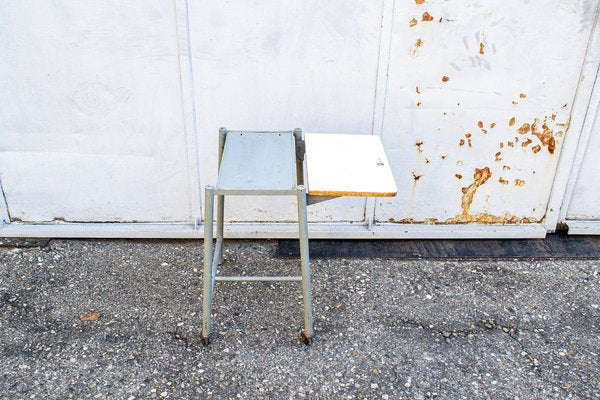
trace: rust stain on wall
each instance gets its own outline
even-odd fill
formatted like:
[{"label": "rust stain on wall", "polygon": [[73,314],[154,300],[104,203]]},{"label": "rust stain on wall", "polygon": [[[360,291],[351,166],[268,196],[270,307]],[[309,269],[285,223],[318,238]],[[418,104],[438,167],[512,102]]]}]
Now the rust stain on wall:
[{"label": "rust stain on wall", "polygon": [[529,137],[527,140],[522,143],[521,142],[521,146],[525,148],[526,147],[533,142],[532,141]]},{"label": "rust stain on wall", "polygon": [[502,185],[507,185],[509,182],[510,181],[503,179],[501,176],[499,179],[499,183],[504,184]]},{"label": "rust stain on wall", "polygon": [[542,126],[542,131],[540,132],[537,128],[539,122],[536,118],[532,124],[531,123],[531,128],[532,134],[536,136],[541,142],[544,147],[547,147],[549,153],[553,155],[556,147],[556,143],[555,139],[553,135],[553,131],[546,125],[545,120]]},{"label": "rust stain on wall", "polygon": [[423,13],[422,17],[422,21],[428,22],[433,20],[433,18],[427,11]]},{"label": "rust stain on wall", "polygon": [[530,124],[529,123],[525,123],[516,131],[520,134],[525,134],[529,132],[531,128]]},{"label": "rust stain on wall", "polygon": [[504,213],[501,215],[494,215],[486,213],[480,213],[474,215],[470,213],[470,208],[474,197],[478,189],[489,180],[492,174],[488,166],[483,168],[475,168],[473,179],[473,183],[466,187],[462,188],[461,208],[462,210],[461,214],[446,220],[445,223],[455,224],[466,223],[490,223],[494,224],[503,223],[529,223],[534,222],[534,219],[525,217],[523,218],[519,218],[508,213]]},{"label": "rust stain on wall", "polygon": [[515,117],[512,117],[509,121],[509,123],[508,123],[510,127],[514,126],[515,122]]},{"label": "rust stain on wall", "polygon": [[521,187],[525,184],[525,181],[521,179],[516,178],[514,182],[516,186]]},{"label": "rust stain on wall", "polygon": [[484,55],[485,54],[484,49],[484,44],[482,43],[480,43],[479,53],[480,55]]},{"label": "rust stain on wall", "polygon": [[417,23],[418,21],[414,18],[412,18],[409,22],[409,26],[412,27],[413,27],[418,24]]},{"label": "rust stain on wall", "polygon": [[418,4],[422,4],[426,1],[424,0],[415,0],[415,3]]},{"label": "rust stain on wall", "polygon": [[522,98],[526,98],[526,94],[524,93],[520,93],[519,97]]},{"label": "rust stain on wall", "polygon": [[501,156],[500,158],[501,153],[499,150],[495,155],[495,161],[498,162],[502,160]]},{"label": "rust stain on wall", "polygon": [[493,121],[490,125],[490,128],[493,129],[496,125],[495,121],[494,123]]},{"label": "rust stain on wall", "polygon": [[533,153],[537,153],[541,150],[541,146],[540,145],[536,145],[531,148],[533,152]]},{"label": "rust stain on wall", "polygon": [[457,173],[456,175],[455,173],[455,177],[460,180],[461,178],[462,180],[462,175]]},{"label": "rust stain on wall", "polygon": [[449,81],[449,77],[447,76],[443,76],[442,78],[442,82],[447,82]]},{"label": "rust stain on wall", "polygon": [[483,128],[483,122],[482,121],[478,121],[478,123],[477,124],[479,128]]},{"label": "rust stain on wall", "polygon": [[419,87],[420,86],[416,86],[416,92],[417,94],[421,94]]}]

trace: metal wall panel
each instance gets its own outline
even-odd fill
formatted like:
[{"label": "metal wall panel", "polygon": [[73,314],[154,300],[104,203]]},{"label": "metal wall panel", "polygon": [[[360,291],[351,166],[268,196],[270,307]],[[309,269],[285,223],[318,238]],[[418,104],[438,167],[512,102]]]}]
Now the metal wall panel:
[{"label": "metal wall panel", "polygon": [[[216,183],[217,128],[269,130],[301,128],[308,131],[371,134],[377,73],[382,2],[347,1],[341,0],[323,2],[294,0],[283,2],[261,1],[240,1],[222,2],[200,1],[190,3],[190,24],[195,96],[200,147],[201,180],[204,185]],[[230,221],[294,221],[297,217],[294,197],[228,197],[225,218]],[[313,221],[363,221],[365,200],[361,198],[341,198],[309,207],[309,219]]]},{"label": "metal wall panel", "polygon": [[44,221],[189,221],[191,217],[186,144],[183,123],[177,41],[173,3],[161,0],[111,1],[39,1],[0,3],[0,104],[0,167],[2,182],[13,221],[39,222]]},{"label": "metal wall panel", "polygon": [[383,136],[400,190],[396,198],[379,200],[376,215],[379,221],[414,223],[527,223],[543,221],[558,159],[569,121],[571,108],[578,85],[582,64],[593,23],[597,3],[586,1],[556,1],[545,1],[542,8],[539,2],[471,2],[453,1],[405,5],[397,3],[395,10]]},{"label": "metal wall panel", "polygon": [[[598,63],[598,45],[589,42],[597,19],[598,0],[532,2],[516,0],[499,2],[356,0],[272,2],[264,0],[219,2],[174,0],[81,2],[37,1],[1,3],[0,16],[0,171],[6,202],[2,214],[9,212],[18,235],[29,234],[18,222],[183,222],[186,226],[171,224],[177,235],[196,237],[192,222],[201,215],[198,186],[215,183],[218,128],[271,130],[300,127],[309,132],[368,133],[382,136],[400,190],[397,198],[370,201],[360,198],[341,198],[311,206],[309,218],[314,222],[342,222],[339,234],[356,237],[414,235],[480,235],[479,223],[492,235],[539,235],[538,227],[559,218],[549,199],[559,204],[575,155],[584,153],[587,140],[578,140],[589,101],[590,72]],[[290,235],[296,226],[261,223],[296,221],[295,198],[228,198],[227,220],[256,223],[232,227],[238,235]],[[596,134],[591,140],[578,178],[572,178],[573,195],[567,218],[597,217],[594,156],[599,146]],[[90,233],[113,235],[110,224],[96,224]],[[372,231],[359,230],[366,217],[381,224]],[[131,224],[122,234],[134,236],[138,225]],[[57,234],[81,234],[80,226]],[[160,236],[161,224],[155,224],[150,235]],[[337,229],[333,223],[321,232],[325,236]],[[569,153],[561,152],[569,141]]]}]

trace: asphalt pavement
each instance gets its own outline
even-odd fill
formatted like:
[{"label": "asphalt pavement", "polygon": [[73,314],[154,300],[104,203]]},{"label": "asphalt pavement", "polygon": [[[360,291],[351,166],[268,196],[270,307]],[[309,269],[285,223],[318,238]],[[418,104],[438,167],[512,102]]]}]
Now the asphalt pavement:
[{"label": "asphalt pavement", "polygon": [[[300,283],[217,283],[213,334],[210,346],[204,348],[199,338],[202,271],[202,241],[118,240],[52,240],[44,247],[0,247],[0,399],[86,399],[206,398],[409,399],[600,399],[600,260],[504,261],[460,261],[359,258],[312,259],[316,338],[310,347],[297,338],[303,322]],[[276,241],[227,241],[222,274],[298,274],[298,259],[277,257]]]}]

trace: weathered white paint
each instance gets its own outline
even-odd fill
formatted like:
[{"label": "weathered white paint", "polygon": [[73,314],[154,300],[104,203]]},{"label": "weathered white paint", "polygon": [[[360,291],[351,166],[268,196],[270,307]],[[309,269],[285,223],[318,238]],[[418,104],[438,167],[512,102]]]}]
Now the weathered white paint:
[{"label": "weathered white paint", "polygon": [[[82,2],[38,1],[0,3],[0,102],[0,171],[11,217],[18,223],[3,227],[4,235],[45,230],[26,222],[60,221],[171,222],[175,230],[201,216],[199,186],[216,183],[217,128],[272,130],[300,127],[307,131],[374,134],[382,137],[400,190],[397,198],[373,201],[356,198],[341,198],[311,206],[310,221],[343,222],[323,226],[335,233],[361,236],[362,223],[377,220],[372,237],[443,234],[463,237],[461,232],[512,236],[539,229],[540,224],[465,226],[460,223],[523,222],[539,221],[551,230],[559,219],[557,210],[571,181],[573,207],[597,194],[584,184],[587,166],[581,165],[581,179],[569,181],[571,166],[587,141],[580,138],[592,88],[590,73],[598,63],[598,45],[589,44],[599,0],[529,2],[514,0],[503,2],[403,2],[391,0],[364,2],[356,0],[271,2],[266,0],[219,2],[175,0]],[[296,220],[295,198],[228,198],[226,216],[229,221],[267,222]],[[48,231],[74,235],[135,235],[138,224],[76,224],[51,224]],[[554,155],[543,145],[536,154],[531,149],[541,141],[529,132],[522,135],[515,131],[524,123],[546,119],[555,113],[554,120],[545,121],[556,141]],[[232,225],[239,235],[294,235],[294,224]],[[467,213],[460,207],[464,189],[473,198]],[[169,235],[169,224],[151,227],[152,235]],[[486,182],[470,188],[477,168]],[[437,225],[387,224],[389,220]],[[422,21],[425,11],[433,20]]]},{"label": "weathered white paint", "polygon": [[76,221],[189,221],[191,217],[186,140],[183,117],[175,10],[172,1],[87,1],[83,2],[38,0],[27,2],[0,2],[0,86],[0,169],[12,219],[33,222],[59,220]]},{"label": "weathered white paint", "polygon": [[[566,2],[555,0],[541,4],[534,2],[470,2],[453,1],[396,6],[383,134],[384,143],[395,172],[399,188],[398,198],[379,200],[376,214],[379,221],[480,222],[543,221],[558,158],[576,89],[597,3],[578,1]],[[554,155],[530,132],[521,135],[516,130],[525,123],[530,123],[539,119],[536,130],[541,131],[545,119],[556,141]],[[465,188],[474,183],[475,169],[489,168],[488,179],[475,192],[470,207],[461,208]],[[433,17],[431,21],[423,21],[424,12]],[[538,153],[531,151],[537,145],[542,145]],[[521,146],[528,138],[533,141],[525,147]],[[412,17],[418,23],[411,27]],[[514,126],[509,125],[514,116]]]},{"label": "weathered white paint", "polygon": [[[288,130],[299,127],[306,131],[349,133],[371,133],[377,70],[382,2],[370,2],[338,0],[323,2],[314,0],[277,2],[255,1],[210,2],[206,1],[190,2],[191,37],[198,129],[201,134],[201,179],[204,184],[214,184],[216,180],[217,131],[221,125],[231,129]],[[250,197],[226,198],[226,219],[230,221],[292,221],[297,219],[295,197]],[[362,221],[364,217],[364,198],[340,198],[310,207],[309,216],[310,221]]]},{"label": "weathered white paint", "polygon": [[600,104],[600,82],[598,82],[598,69],[600,62],[600,29],[598,29],[598,22],[600,15],[600,6],[597,5],[594,25],[581,73],[580,80],[571,114],[568,134],[565,138],[555,176],[545,218],[544,224],[549,231],[553,231],[558,224],[566,224],[566,216],[581,167],[582,162],[586,152],[586,148],[593,130],[593,126],[597,116]]},{"label": "weathered white paint", "polygon": [[[581,163],[567,211],[566,220],[579,220],[600,221],[600,164],[598,157],[600,154],[600,114],[596,111],[594,121],[583,159]],[[596,110],[598,110],[598,104],[596,104]],[[567,222],[570,228],[572,226]]]}]

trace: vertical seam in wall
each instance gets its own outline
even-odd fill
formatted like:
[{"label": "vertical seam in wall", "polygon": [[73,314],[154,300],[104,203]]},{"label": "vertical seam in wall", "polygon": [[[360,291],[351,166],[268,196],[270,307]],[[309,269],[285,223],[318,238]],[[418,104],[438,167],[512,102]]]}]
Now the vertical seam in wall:
[{"label": "vertical seam in wall", "polygon": [[[389,8],[386,5],[386,0],[382,0],[378,54],[376,80],[374,96],[371,130],[371,135],[382,136],[385,117],[385,111],[388,89],[389,71],[391,60],[391,53],[395,8],[395,0],[392,0],[391,11],[391,15],[389,19],[389,27],[384,26],[385,14]],[[369,198],[367,197],[365,201],[365,214],[364,219],[368,224],[375,220],[376,204],[376,198]],[[382,72],[380,68],[382,60],[382,54],[385,66]],[[382,45],[387,43],[387,49],[382,53]],[[382,87],[379,86],[380,79],[384,79]],[[378,108],[380,111],[379,118],[377,118],[378,114]],[[384,44],[384,38],[388,41]],[[379,98],[383,99],[378,102]]]},{"label": "vertical seam in wall", "polygon": [[[175,19],[175,27],[177,43],[177,55],[179,70],[179,76],[182,114],[186,136],[186,157],[188,168],[188,184],[191,194],[195,192],[196,195],[190,195],[190,210],[192,219],[201,217],[202,213],[201,187],[200,170],[200,163],[198,147],[197,121],[192,59],[191,40],[189,17],[189,6],[187,0],[173,0]],[[180,34],[178,12],[178,3],[184,5],[185,34],[187,59],[187,69],[183,64],[181,60],[181,49],[180,40],[182,37]],[[191,121],[188,121],[186,110],[186,88],[189,96],[189,113]],[[190,145],[193,146],[193,154],[195,161],[192,168],[190,160]],[[189,87],[185,86],[183,78],[184,70],[188,81]],[[197,206],[199,215],[193,215]]]},{"label": "vertical seam in wall", "polygon": [[[9,223],[11,222],[10,213],[7,200],[6,201],[6,197],[2,184],[1,173],[0,175],[0,210],[1,210],[3,214],[5,214],[4,222]],[[2,222],[2,219],[0,219],[0,222]]]},{"label": "vertical seam in wall", "polygon": [[[565,143],[563,143],[557,164],[547,204],[545,217],[542,223],[548,231],[554,231],[560,220],[563,207],[568,206],[570,197],[565,205],[565,198],[569,186],[570,176],[572,172],[575,160],[577,159],[578,149],[581,143],[581,136],[587,120],[593,95],[595,88],[598,83],[598,68],[596,68],[596,74],[590,90],[583,118],[577,136],[577,143],[574,144],[575,148],[571,159],[568,163],[568,171],[561,188],[557,188],[557,177],[565,167],[561,158],[566,155],[564,151]],[[591,32],[586,47],[580,71],[578,84],[576,88],[570,112],[570,121],[578,96],[580,95],[581,81],[590,49],[596,35],[597,25],[600,13],[600,4],[598,2],[594,15]],[[570,125],[565,133],[565,137],[569,138],[569,131],[571,127]],[[547,220],[549,212],[552,217],[551,221]],[[560,190],[560,194],[555,192]],[[554,207],[553,203],[558,203]],[[566,219],[566,209],[564,214]],[[552,208],[558,209],[551,211]]]}]

